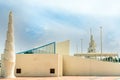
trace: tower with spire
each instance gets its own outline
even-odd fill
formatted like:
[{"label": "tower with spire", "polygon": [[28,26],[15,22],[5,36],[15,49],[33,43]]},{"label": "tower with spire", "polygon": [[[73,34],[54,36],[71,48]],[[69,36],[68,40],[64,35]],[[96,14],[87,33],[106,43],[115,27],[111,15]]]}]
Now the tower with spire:
[{"label": "tower with spire", "polygon": [[96,44],[93,38],[92,32],[90,28],[90,41],[88,51],[88,53],[95,53],[96,51]]},{"label": "tower with spire", "polygon": [[2,67],[3,65],[2,69],[3,67],[2,72],[2,76],[5,78],[14,78],[15,77],[14,74],[15,63],[16,57],[14,43],[14,37],[13,24],[13,20],[12,16],[13,18],[12,11],[10,11],[9,16],[8,28],[6,41],[5,45],[4,54],[2,60],[3,58]]}]

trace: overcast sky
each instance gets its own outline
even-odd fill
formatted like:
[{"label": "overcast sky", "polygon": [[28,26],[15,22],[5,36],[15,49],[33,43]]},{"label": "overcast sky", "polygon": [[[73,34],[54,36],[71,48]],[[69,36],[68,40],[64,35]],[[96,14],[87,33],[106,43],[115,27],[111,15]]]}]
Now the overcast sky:
[{"label": "overcast sky", "polygon": [[89,42],[89,29],[92,28],[92,32],[97,45],[97,51],[100,52],[100,26],[104,27],[103,28],[103,51],[106,52],[120,52],[120,0],[16,0],[0,0],[0,53],[3,53],[6,36],[6,34],[8,23],[8,15],[11,9],[12,11],[14,16],[14,20],[15,40],[16,52],[17,52],[39,46],[55,41],[59,41],[70,40],[71,42],[71,53],[77,52],[76,51],[76,43],[78,46],[79,52],[80,50],[80,39],[83,39],[83,48],[84,52],[87,52],[87,50]]}]

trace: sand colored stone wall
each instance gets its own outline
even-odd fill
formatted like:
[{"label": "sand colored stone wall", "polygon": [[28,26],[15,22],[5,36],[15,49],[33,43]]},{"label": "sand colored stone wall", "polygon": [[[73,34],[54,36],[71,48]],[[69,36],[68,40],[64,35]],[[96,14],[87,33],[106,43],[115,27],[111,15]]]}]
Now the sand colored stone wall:
[{"label": "sand colored stone wall", "polygon": [[0,78],[1,76],[1,67],[0,69]]},{"label": "sand colored stone wall", "polygon": [[68,39],[67,41],[59,42],[56,44],[56,53],[62,55],[69,55],[70,51],[70,41]]},{"label": "sand colored stone wall", "polygon": [[116,63],[108,62],[99,61],[91,59],[85,59],[75,56],[64,56],[63,59],[63,75],[66,76],[82,76],[80,75],[87,76],[92,76],[90,75],[94,76],[92,75],[97,76],[103,76],[101,75],[106,76],[115,76],[119,75],[120,77],[120,63]]},{"label": "sand colored stone wall", "polygon": [[[0,68],[0,77],[1,75],[1,66]],[[0,61],[0,66],[1,64],[1,59]]]},{"label": "sand colored stone wall", "polygon": [[[56,54],[48,54],[50,55],[46,54],[17,54],[16,59],[16,68],[15,70],[16,72],[16,69],[21,69],[21,73],[17,73],[15,72],[15,75],[18,76],[59,76],[57,75],[62,76],[62,66],[61,68],[62,64],[62,57],[60,55]],[[50,69],[55,69],[55,73],[50,73]],[[59,66],[58,64],[59,62]]]},{"label": "sand colored stone wall", "polygon": [[[77,56],[68,56],[66,55],[62,56],[58,54],[48,54],[50,55],[46,54],[17,54],[16,57],[16,62],[15,75],[18,76],[22,76],[20,77],[27,76],[25,77],[40,76],[63,76],[61,75],[66,76],[120,76],[120,63],[107,62],[95,60],[93,59],[89,59],[81,58]],[[50,69],[55,69],[55,73],[53,74],[50,73]],[[21,73],[16,73],[16,69],[21,69]]]}]

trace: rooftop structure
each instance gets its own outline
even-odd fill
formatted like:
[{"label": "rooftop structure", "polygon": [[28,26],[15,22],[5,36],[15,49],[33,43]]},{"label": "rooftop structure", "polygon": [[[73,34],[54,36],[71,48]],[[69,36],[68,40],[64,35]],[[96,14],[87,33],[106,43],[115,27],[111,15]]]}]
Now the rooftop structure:
[{"label": "rooftop structure", "polygon": [[84,54],[80,54],[76,53],[78,54],[74,54],[74,56],[83,56],[87,58],[94,57],[118,57],[118,54],[116,53],[104,53],[102,54],[98,53],[86,54],[88,53]]},{"label": "rooftop structure", "polygon": [[96,51],[96,44],[93,38],[93,36],[91,32],[91,28],[90,31],[90,41],[88,51],[88,53],[95,53]]},{"label": "rooftop structure", "polygon": [[51,42],[51,43],[38,47],[28,50],[16,53],[19,54],[44,54],[42,53],[47,54],[55,54],[56,52],[56,47],[55,49],[56,45],[56,42]]}]

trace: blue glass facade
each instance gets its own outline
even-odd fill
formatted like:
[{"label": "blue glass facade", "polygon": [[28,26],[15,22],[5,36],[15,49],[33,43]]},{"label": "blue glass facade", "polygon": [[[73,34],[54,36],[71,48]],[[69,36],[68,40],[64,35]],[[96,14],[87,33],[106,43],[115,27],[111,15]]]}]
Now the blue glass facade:
[{"label": "blue glass facade", "polygon": [[20,54],[55,54],[56,52],[56,43],[54,42],[47,44],[39,47],[28,50],[21,52],[17,53]]}]

